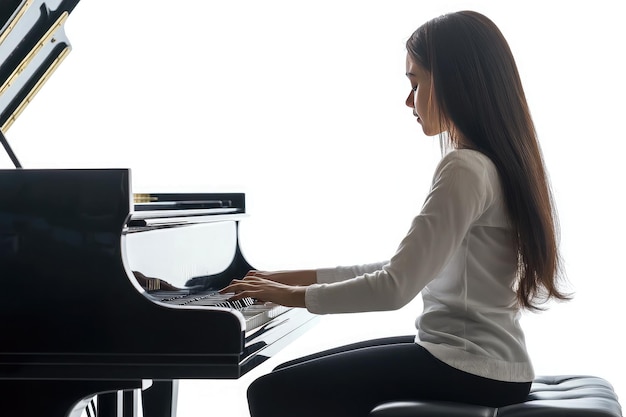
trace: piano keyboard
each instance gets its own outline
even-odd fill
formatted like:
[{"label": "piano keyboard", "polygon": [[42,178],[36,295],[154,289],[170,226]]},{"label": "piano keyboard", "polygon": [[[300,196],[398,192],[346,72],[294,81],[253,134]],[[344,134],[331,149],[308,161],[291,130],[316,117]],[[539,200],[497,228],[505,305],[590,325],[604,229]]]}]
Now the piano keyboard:
[{"label": "piano keyboard", "polygon": [[181,293],[181,291],[173,291],[157,290],[148,293],[157,300],[164,303],[176,305],[186,305],[229,308],[239,311],[244,317],[246,324],[246,332],[249,332],[261,326],[269,321],[290,310],[290,308],[267,302],[261,302],[252,298],[248,297],[238,300],[229,300],[233,293],[222,294],[218,292],[214,291],[195,293]]}]

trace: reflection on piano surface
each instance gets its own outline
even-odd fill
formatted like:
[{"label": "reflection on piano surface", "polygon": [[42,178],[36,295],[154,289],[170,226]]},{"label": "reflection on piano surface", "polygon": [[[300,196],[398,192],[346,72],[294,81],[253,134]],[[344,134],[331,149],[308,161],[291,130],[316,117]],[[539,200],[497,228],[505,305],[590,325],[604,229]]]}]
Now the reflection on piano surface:
[{"label": "reflection on piano surface", "polygon": [[[0,268],[5,296],[0,306],[2,345],[0,349],[0,378],[15,381],[135,381],[140,386],[143,380],[170,381],[185,378],[237,378],[268,358],[293,336],[297,336],[313,318],[306,311],[247,300],[232,302],[214,291],[252,268],[242,256],[237,236],[238,223],[245,214],[243,194],[178,195],[180,200],[221,199],[235,200],[226,214],[221,209],[179,210],[161,218],[152,213],[135,212],[132,208],[128,170],[0,170]],[[169,284],[168,289],[144,290],[132,272],[141,270],[146,283],[158,276]],[[143,401],[148,408],[151,401],[147,395]]]},{"label": "reflection on piano surface", "polygon": [[[237,378],[254,368],[307,328],[314,319],[306,310],[279,306],[248,299],[232,302],[217,292],[235,278],[242,278],[252,267],[243,256],[239,243],[239,223],[246,215],[244,193],[151,194],[133,196],[129,169],[13,169],[0,171],[0,284],[4,292],[0,306],[0,395],[3,413],[13,416],[79,417],[89,399],[98,394],[98,417],[117,416],[118,392],[131,401],[141,388],[144,417],[175,416],[177,379]],[[1,11],[0,61],[0,133],[5,132],[70,47],[63,33],[63,22],[79,0],[55,0],[54,7],[42,0],[4,2]],[[19,165],[2,133],[0,137],[15,164]]]}]

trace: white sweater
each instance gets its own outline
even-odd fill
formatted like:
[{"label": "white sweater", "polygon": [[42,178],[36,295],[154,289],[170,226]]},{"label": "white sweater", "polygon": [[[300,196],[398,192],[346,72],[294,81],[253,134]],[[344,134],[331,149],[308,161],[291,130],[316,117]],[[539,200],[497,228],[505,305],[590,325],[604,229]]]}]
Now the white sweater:
[{"label": "white sweater", "polygon": [[527,382],[534,378],[533,368],[526,349],[523,331],[519,325],[520,311],[517,305],[514,287],[516,279],[517,258],[496,168],[489,158],[478,152],[470,150],[454,150],[442,158],[435,172],[431,189],[420,214],[415,217],[409,231],[390,261],[364,265],[317,270],[317,282],[306,289],[306,306],[309,311],[318,314],[394,310],[406,305],[421,291],[424,309],[416,321],[417,332],[416,341],[440,360],[458,369],[477,375],[502,381]]}]

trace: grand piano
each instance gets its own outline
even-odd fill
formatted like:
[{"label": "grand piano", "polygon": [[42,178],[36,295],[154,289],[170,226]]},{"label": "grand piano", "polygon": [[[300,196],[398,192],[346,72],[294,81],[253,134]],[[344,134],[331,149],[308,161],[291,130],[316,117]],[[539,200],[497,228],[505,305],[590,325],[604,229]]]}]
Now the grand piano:
[{"label": "grand piano", "polygon": [[133,193],[131,169],[23,169],[4,134],[71,48],[63,24],[79,0],[12,0],[3,2],[0,11],[0,140],[16,168],[0,170],[0,283],[2,290],[0,305],[0,411],[7,416],[79,417],[86,412],[102,417],[135,416],[140,395],[144,417],[175,417],[177,382],[182,379],[236,379],[262,363],[313,324],[315,317],[303,309],[284,307],[251,299],[234,302],[216,292],[235,278],[240,278],[253,267],[246,261],[239,243],[239,224],[247,216],[244,193]]}]

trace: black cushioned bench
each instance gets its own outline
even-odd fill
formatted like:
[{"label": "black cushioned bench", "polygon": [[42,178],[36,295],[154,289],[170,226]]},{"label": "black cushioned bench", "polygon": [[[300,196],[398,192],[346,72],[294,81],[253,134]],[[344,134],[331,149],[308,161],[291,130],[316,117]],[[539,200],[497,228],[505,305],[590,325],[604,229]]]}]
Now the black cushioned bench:
[{"label": "black cushioned bench", "polygon": [[534,381],[529,396],[525,402],[500,408],[445,402],[398,401],[381,404],[370,412],[369,417],[623,417],[621,407],[611,384],[602,378],[591,376],[567,375],[565,376],[545,376],[537,377]]}]

